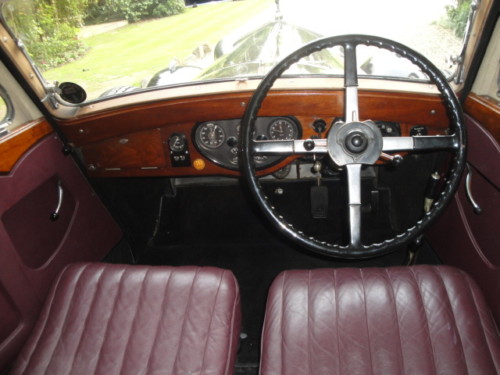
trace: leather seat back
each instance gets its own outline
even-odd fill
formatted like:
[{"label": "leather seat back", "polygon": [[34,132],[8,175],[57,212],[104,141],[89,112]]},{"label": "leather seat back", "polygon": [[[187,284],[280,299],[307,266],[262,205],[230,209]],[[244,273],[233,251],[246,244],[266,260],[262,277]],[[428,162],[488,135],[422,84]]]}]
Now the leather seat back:
[{"label": "leather seat back", "polygon": [[287,271],[279,275],[272,285],[268,300],[262,343],[261,375],[287,374],[384,374],[500,374],[500,341],[498,331],[481,293],[474,282],[462,271],[448,267],[417,266],[382,269],[325,269],[306,271]]},{"label": "leather seat back", "polygon": [[237,283],[231,272],[213,268],[183,267],[156,267],[101,264],[79,264],[66,267],[55,284],[33,333],[17,360],[11,374],[149,374],[153,373],[170,374],[229,374],[233,372],[238,340],[240,320],[240,303]]}]

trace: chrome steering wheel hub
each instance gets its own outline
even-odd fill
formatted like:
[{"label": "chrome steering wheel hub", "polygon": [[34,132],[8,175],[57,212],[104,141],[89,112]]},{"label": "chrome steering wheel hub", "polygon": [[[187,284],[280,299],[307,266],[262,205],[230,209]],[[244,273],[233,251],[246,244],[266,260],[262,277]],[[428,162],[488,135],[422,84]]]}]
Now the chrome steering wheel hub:
[{"label": "chrome steering wheel hub", "polygon": [[333,162],[338,166],[344,166],[348,164],[374,164],[378,159],[382,151],[383,142],[382,133],[372,120],[361,122],[344,123],[338,122],[333,125],[327,137],[328,143],[328,153]]}]

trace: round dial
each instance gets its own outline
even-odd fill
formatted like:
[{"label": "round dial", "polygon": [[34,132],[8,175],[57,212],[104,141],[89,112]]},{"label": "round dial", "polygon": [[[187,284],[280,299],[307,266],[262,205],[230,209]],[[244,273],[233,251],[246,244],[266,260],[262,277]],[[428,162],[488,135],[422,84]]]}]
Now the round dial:
[{"label": "round dial", "polygon": [[186,147],[186,143],[184,135],[180,134],[175,134],[170,137],[169,142],[169,146],[172,151],[183,151]]},{"label": "round dial", "polygon": [[270,125],[268,130],[269,136],[272,140],[290,140],[295,138],[297,134],[296,127],[294,123],[290,120],[283,118],[274,120]]},{"label": "round dial", "polygon": [[203,146],[210,148],[218,148],[224,143],[225,139],[225,133],[222,127],[215,123],[207,123],[201,126],[199,133],[200,141]]}]

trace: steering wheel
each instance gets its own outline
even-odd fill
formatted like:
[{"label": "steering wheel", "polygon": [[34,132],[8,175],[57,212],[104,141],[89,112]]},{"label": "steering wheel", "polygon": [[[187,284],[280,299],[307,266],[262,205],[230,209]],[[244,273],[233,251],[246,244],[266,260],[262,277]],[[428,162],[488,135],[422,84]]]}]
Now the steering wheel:
[{"label": "steering wheel", "polygon": [[[454,194],[458,186],[465,163],[466,143],[466,133],[461,106],[443,74],[425,57],[402,44],[383,38],[365,35],[345,35],[320,39],[300,48],[277,64],[262,81],[252,96],[241,123],[242,149],[242,169],[247,183],[258,205],[277,230],[300,245],[315,252],[335,257],[351,259],[372,257],[388,253],[413,240],[423,232],[443,210]],[[421,69],[437,87],[447,110],[450,124],[450,135],[397,137],[383,137],[377,126],[371,121],[361,121],[358,105],[358,83],[356,57],[356,47],[359,45],[373,46],[391,51],[408,60]],[[326,154],[336,166],[344,168],[347,172],[348,204],[350,239],[348,244],[340,244],[321,241],[299,230],[285,220],[267,198],[257,178],[254,157],[258,155],[286,155]],[[312,53],[335,46],[343,46],[344,52],[345,118],[341,121],[333,124],[326,139],[293,140],[255,140],[253,136],[258,112],[266,96],[276,80],[293,64]],[[374,165],[383,152],[420,151],[425,150],[449,150],[452,154],[449,171],[440,195],[434,202],[432,208],[412,226],[390,238],[378,243],[365,244],[361,243],[361,170],[363,165]]]}]

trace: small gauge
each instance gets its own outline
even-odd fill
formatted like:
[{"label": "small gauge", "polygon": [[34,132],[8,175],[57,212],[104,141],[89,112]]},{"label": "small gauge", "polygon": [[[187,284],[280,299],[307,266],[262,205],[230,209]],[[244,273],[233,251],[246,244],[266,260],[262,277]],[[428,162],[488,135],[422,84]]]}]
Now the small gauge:
[{"label": "small gauge", "polygon": [[266,155],[257,155],[259,156],[254,156],[254,160],[256,164],[261,164],[266,162],[268,158]]},{"label": "small gauge", "polygon": [[238,165],[239,161],[239,149],[236,147],[232,147],[230,150],[229,156],[229,160],[231,164],[236,165]]},{"label": "small gauge", "polygon": [[273,173],[273,176],[278,179],[283,179],[287,177],[290,174],[292,166],[293,165],[289,164],[284,167]]},{"label": "small gauge", "polygon": [[199,138],[203,146],[214,149],[220,147],[224,143],[225,137],[225,133],[222,127],[216,123],[207,123],[203,125],[199,131]]},{"label": "small gauge", "polygon": [[175,152],[182,151],[186,149],[186,140],[184,135],[182,134],[173,134],[169,139],[169,144],[170,150]]},{"label": "small gauge", "polygon": [[291,120],[284,118],[280,118],[275,120],[270,124],[268,129],[269,137],[273,140],[290,140],[295,138],[297,134],[296,126]]}]

